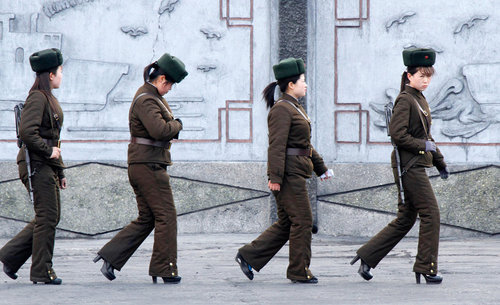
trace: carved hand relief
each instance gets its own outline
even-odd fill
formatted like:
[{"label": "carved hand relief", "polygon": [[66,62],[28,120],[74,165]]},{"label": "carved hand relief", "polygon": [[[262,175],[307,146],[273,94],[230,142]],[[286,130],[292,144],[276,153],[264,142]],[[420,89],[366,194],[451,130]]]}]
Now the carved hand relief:
[{"label": "carved hand relief", "polygon": [[220,40],[222,36],[223,35],[219,32],[204,28],[200,29],[200,31],[205,35],[207,39],[215,39]]},{"label": "carved hand relief", "polygon": [[[464,65],[463,70],[464,79],[453,78],[446,82],[439,92],[429,103],[432,113],[433,119],[440,119],[446,122],[440,133],[450,138],[459,137],[463,139],[468,139],[476,135],[489,128],[492,124],[496,124],[500,123],[500,98],[497,94],[500,90],[500,85],[492,78],[484,77],[484,75],[493,75],[493,71],[500,71],[500,63],[491,63],[487,64],[478,64]],[[370,103],[370,107],[380,116],[374,121],[374,125],[381,129],[385,129],[384,104],[376,103]],[[391,88],[386,90],[386,95],[391,102],[394,102],[399,92],[395,89]],[[467,86],[468,90],[463,90]]]},{"label": "carved hand relief", "polygon": [[148,33],[148,31],[146,27],[138,26],[140,27],[124,26],[122,28],[121,26],[121,31],[126,34],[134,38],[144,35]]},{"label": "carved hand relief", "polygon": [[43,8],[42,9],[46,16],[50,18],[56,14],[67,9],[72,8],[79,5],[90,2],[94,2],[94,0],[61,0],[57,1],[47,1],[43,4]]},{"label": "carved hand relief", "polygon": [[390,31],[388,30],[395,24],[397,25],[406,23],[407,20],[412,17],[416,15],[416,12],[409,11],[404,13],[401,16],[395,19],[389,20],[385,25],[386,31]]},{"label": "carved hand relief", "polygon": [[218,67],[216,65],[212,65],[208,64],[210,65],[199,65],[197,68],[197,69],[206,73],[207,72],[211,72],[209,71],[214,70]]},{"label": "carved hand relief", "polygon": [[464,27],[465,29],[469,29],[476,25],[479,21],[484,21],[488,19],[490,17],[486,15],[477,15],[479,16],[474,16],[466,22],[463,23],[458,26],[457,27],[454,32],[455,35],[458,34],[463,31]]},{"label": "carved hand relief", "polygon": [[159,15],[161,15],[166,12],[170,13],[169,14],[174,11],[176,4],[177,4],[181,1],[179,0],[163,0],[158,11]]}]

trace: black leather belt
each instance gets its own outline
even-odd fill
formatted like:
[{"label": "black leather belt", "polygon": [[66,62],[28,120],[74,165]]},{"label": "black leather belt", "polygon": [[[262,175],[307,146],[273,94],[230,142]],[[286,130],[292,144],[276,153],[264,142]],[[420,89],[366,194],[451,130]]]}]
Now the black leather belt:
[{"label": "black leather belt", "polygon": [[312,148],[307,149],[295,148],[287,148],[287,155],[292,155],[307,156],[312,157]]},{"label": "black leather belt", "polygon": [[141,144],[144,145],[148,145],[158,147],[162,147],[168,149],[170,149],[171,145],[171,142],[169,141],[156,141],[151,139],[139,137],[131,137],[131,143]]},{"label": "black leather belt", "polygon": [[50,139],[42,138],[43,142],[44,142],[50,147],[59,147],[60,149],[60,140],[56,140]]}]

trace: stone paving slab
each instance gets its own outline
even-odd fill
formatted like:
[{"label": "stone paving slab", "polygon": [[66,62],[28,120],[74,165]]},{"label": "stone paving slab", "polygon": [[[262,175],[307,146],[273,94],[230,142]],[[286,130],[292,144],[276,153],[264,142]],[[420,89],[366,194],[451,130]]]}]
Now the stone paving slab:
[{"label": "stone paving slab", "polygon": [[[269,264],[250,281],[242,274],[234,260],[235,253],[239,247],[255,238],[258,234],[184,234],[179,236],[179,257],[178,262],[182,283],[178,285],[152,284],[147,272],[153,240],[150,235],[120,273],[116,271],[117,279],[111,282],[104,278],[99,271],[101,264],[92,264],[96,251],[109,239],[56,239],[54,266],[59,277],[63,279],[63,286],[33,285],[29,280],[29,262],[18,271],[19,278],[15,281],[0,273],[0,304],[190,304],[500,304],[500,237],[461,239],[442,239],[440,249],[440,270],[444,278],[443,285],[416,285],[412,267],[417,246],[416,238],[406,238],[389,254],[373,272],[374,278],[367,283],[356,272],[358,266],[350,266],[349,262],[358,247],[367,240],[353,237],[332,237],[324,235],[314,235],[311,270],[319,278],[319,285],[292,284],[286,277],[288,250],[286,245]],[[0,238],[0,246],[9,240]]]}]

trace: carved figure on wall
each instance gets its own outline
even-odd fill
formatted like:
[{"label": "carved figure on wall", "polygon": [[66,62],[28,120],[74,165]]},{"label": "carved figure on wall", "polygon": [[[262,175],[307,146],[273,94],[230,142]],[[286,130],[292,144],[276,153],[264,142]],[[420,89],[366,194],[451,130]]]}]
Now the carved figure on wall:
[{"label": "carved figure on wall", "polygon": [[478,21],[484,21],[488,19],[490,17],[486,15],[480,15],[478,16],[474,16],[466,22],[463,23],[458,26],[457,27],[454,32],[454,34],[458,34],[463,31],[464,28],[469,29],[476,25]]},{"label": "carved figure on wall", "polygon": [[180,0],[163,0],[158,11],[159,15],[161,15],[166,12],[170,13],[169,14],[174,11],[176,4],[179,3]]},{"label": "carved figure on wall", "polygon": [[207,72],[211,72],[209,71],[214,70],[218,67],[214,65],[199,65],[197,68],[197,69],[206,73]]},{"label": "carved figure on wall", "polygon": [[148,32],[147,28],[142,26],[135,27],[131,26],[123,26],[122,28],[121,26],[121,31],[126,34],[134,38],[147,34]]},{"label": "carved figure on wall", "polygon": [[204,28],[200,29],[200,31],[205,35],[207,39],[215,39],[220,40],[222,36],[223,35],[219,32],[212,30]]},{"label": "carved figure on wall", "polygon": [[385,25],[386,31],[390,31],[389,30],[394,24],[398,24],[397,25],[406,23],[408,19],[416,15],[416,12],[409,11],[404,13],[401,16],[395,19],[389,20]]}]

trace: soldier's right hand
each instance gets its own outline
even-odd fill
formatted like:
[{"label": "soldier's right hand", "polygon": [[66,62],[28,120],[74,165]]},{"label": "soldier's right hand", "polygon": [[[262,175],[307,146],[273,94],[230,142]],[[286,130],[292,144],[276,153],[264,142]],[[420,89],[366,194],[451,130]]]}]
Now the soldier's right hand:
[{"label": "soldier's right hand", "polygon": [[280,184],[278,183],[272,183],[269,179],[268,184],[268,186],[271,191],[280,191]]},{"label": "soldier's right hand", "polygon": [[50,157],[52,159],[58,159],[60,157],[61,149],[57,147],[52,147],[52,153]]},{"label": "soldier's right hand", "polygon": [[425,151],[427,152],[429,151],[436,152],[436,144],[432,141],[426,141],[425,144]]}]

